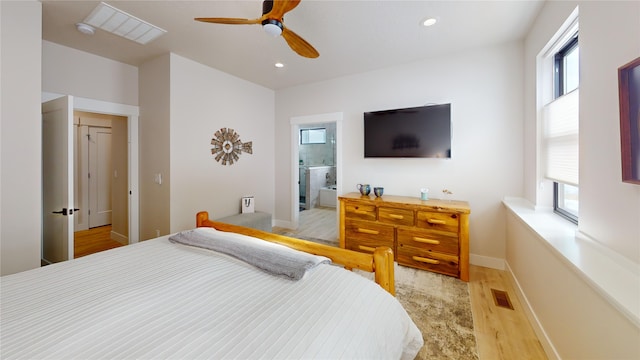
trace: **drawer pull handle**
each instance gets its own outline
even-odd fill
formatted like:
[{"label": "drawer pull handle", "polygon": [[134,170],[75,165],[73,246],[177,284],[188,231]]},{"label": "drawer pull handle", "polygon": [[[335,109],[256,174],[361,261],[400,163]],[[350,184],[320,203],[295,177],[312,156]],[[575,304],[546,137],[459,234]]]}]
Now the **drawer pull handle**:
[{"label": "drawer pull handle", "polygon": [[357,231],[361,233],[367,234],[378,235],[379,233],[379,231],[373,230],[362,228],[358,228]]},{"label": "drawer pull handle", "polygon": [[441,244],[439,240],[429,239],[417,237],[413,237],[413,240],[417,242],[429,244],[437,245]]},{"label": "drawer pull handle", "polygon": [[361,214],[366,215],[370,213],[369,211],[363,210],[355,210],[354,213],[359,214]]},{"label": "drawer pull handle", "polygon": [[445,220],[433,219],[427,219],[427,222],[433,224],[446,224],[446,221]]},{"label": "drawer pull handle", "polygon": [[433,259],[416,256],[412,256],[413,260],[426,263],[433,264],[439,264],[439,261]]},{"label": "drawer pull handle", "polygon": [[393,214],[389,214],[389,217],[393,219],[403,219],[404,217],[403,215]]},{"label": "drawer pull handle", "polygon": [[375,252],[375,248],[361,245],[360,245],[357,247],[361,250],[362,250],[370,252]]}]

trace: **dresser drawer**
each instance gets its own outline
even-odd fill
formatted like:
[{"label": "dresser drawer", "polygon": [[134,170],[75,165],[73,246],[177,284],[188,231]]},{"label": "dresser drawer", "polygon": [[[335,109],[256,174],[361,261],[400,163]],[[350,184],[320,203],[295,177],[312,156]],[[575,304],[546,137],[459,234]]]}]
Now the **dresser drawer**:
[{"label": "dresser drawer", "polygon": [[397,225],[414,226],[414,214],[413,210],[407,209],[402,209],[390,207],[385,207],[381,206],[378,210],[378,219],[380,222]]},{"label": "dresser drawer", "polygon": [[397,261],[401,264],[416,268],[428,270],[444,274],[455,276],[459,276],[459,260],[458,256],[446,254],[415,248],[408,246],[398,246],[397,253]]},{"label": "dresser drawer", "polygon": [[345,231],[346,239],[345,244],[347,249],[358,251],[371,252],[378,246],[386,246],[394,250],[394,228],[391,226],[368,222],[351,220],[345,222]]},{"label": "dresser drawer", "polygon": [[367,220],[374,221],[376,220],[376,205],[371,205],[355,203],[345,203],[345,215],[347,218]]},{"label": "dresser drawer", "polygon": [[349,239],[346,243],[346,249],[360,252],[369,253],[374,253],[375,248],[384,246],[390,248],[394,253],[394,260],[395,258],[395,253],[394,249],[393,242],[383,241],[379,241],[367,239]]},{"label": "dresser drawer", "polygon": [[415,248],[449,254],[457,256],[459,247],[459,239],[456,233],[451,233],[432,230],[420,230],[416,228],[397,228],[397,235],[398,247],[407,246]]},{"label": "dresser drawer", "polygon": [[416,226],[421,227],[419,228],[433,229],[457,233],[459,224],[459,215],[455,213],[436,212],[418,211],[417,216]]}]

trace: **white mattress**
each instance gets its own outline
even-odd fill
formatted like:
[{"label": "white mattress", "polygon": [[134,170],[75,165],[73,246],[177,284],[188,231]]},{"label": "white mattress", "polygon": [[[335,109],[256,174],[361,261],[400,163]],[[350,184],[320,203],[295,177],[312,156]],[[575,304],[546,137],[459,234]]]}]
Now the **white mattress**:
[{"label": "white mattress", "polygon": [[247,359],[257,358],[278,359],[316,358],[331,359],[384,359],[413,358],[424,343],[420,332],[396,299],[373,282],[336,266],[322,264],[297,282],[267,274],[233,258],[206,250],[170,243],[166,236],[156,239],[1,278],[0,307],[0,356],[4,359],[95,359],[157,359],[161,358],[184,359],[224,358]]}]

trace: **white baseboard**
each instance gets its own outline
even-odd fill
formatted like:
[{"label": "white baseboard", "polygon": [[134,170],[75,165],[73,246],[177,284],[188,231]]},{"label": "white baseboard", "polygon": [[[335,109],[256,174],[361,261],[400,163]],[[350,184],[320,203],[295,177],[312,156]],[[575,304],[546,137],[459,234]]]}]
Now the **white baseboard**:
[{"label": "white baseboard", "polygon": [[540,323],[538,318],[532,308],[518,281],[512,271],[512,270],[507,262],[505,262],[507,272],[525,313],[535,333],[549,360],[560,360],[561,358]]},{"label": "white baseboard", "polygon": [[111,231],[110,235],[111,239],[116,241],[122,244],[123,245],[127,245],[129,244],[129,240],[127,236],[123,235],[113,231]]},{"label": "white baseboard", "polygon": [[273,222],[273,226],[278,227],[280,227],[288,229],[295,229],[292,222],[288,221],[278,220],[274,220]]},{"label": "white baseboard", "polygon": [[474,254],[470,254],[469,259],[470,264],[499,270],[505,270],[505,260],[503,259],[485,256]]}]

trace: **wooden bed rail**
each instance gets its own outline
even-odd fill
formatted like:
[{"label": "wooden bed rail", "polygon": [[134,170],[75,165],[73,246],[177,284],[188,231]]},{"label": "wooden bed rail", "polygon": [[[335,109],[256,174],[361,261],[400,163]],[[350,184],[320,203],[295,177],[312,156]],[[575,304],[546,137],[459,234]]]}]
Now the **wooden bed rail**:
[{"label": "wooden bed rail", "polygon": [[218,230],[238,233],[262,239],[268,241],[281,244],[305,252],[330,258],[333,262],[342,265],[346,268],[351,269],[358,269],[369,272],[375,272],[375,282],[395,297],[394,259],[392,250],[388,247],[380,247],[376,248],[373,254],[367,254],[336,247],[320,244],[314,242],[303,240],[245,227],[215,221],[209,219],[208,212],[202,211],[197,213],[196,218],[196,227],[212,227]]}]

